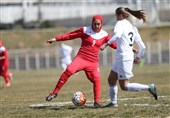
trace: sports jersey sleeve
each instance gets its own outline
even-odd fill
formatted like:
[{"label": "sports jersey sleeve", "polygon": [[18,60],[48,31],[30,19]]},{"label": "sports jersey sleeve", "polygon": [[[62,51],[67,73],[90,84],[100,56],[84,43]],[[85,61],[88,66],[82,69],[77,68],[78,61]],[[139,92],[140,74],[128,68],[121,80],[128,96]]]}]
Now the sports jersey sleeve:
[{"label": "sports jersey sleeve", "polygon": [[[117,49],[117,44],[115,40],[114,42],[113,42],[110,44],[109,45],[111,48],[116,49]],[[111,38],[109,34],[107,37],[107,41],[109,41]]]},{"label": "sports jersey sleeve", "polygon": [[115,26],[114,29],[114,34],[116,34],[118,38],[122,38],[121,37],[123,33],[123,29],[122,26],[123,28],[121,21],[118,21]]},{"label": "sports jersey sleeve", "polygon": [[115,26],[114,31],[114,35],[108,42],[109,45],[113,43],[115,41],[122,36],[123,30],[121,23],[121,21],[118,21]]},{"label": "sports jersey sleeve", "polygon": [[108,46],[112,47],[110,48],[117,49],[117,43],[114,41],[113,43]]},{"label": "sports jersey sleeve", "polygon": [[113,34],[115,35],[108,41],[109,46],[110,45],[117,40],[118,37],[117,34]]},{"label": "sports jersey sleeve", "polygon": [[137,57],[142,58],[144,55],[146,47],[142,40],[140,35],[136,27],[135,30],[136,34],[135,41],[137,44],[139,48],[139,54],[138,52]]},{"label": "sports jersey sleeve", "polygon": [[81,38],[81,37],[83,33],[83,28],[79,28],[81,29],[76,30],[72,32],[71,32],[58,36],[55,37],[56,41],[58,41],[71,40],[77,38]]}]

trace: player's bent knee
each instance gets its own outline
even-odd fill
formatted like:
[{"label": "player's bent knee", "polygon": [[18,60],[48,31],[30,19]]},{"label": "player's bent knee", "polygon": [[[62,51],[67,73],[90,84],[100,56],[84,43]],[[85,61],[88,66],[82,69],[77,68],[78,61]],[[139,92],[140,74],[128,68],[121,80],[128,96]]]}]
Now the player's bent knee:
[{"label": "player's bent knee", "polygon": [[69,77],[73,74],[73,72],[72,72],[67,69],[63,72]]},{"label": "player's bent knee", "polygon": [[125,86],[120,86],[121,90],[127,91],[127,87]]}]

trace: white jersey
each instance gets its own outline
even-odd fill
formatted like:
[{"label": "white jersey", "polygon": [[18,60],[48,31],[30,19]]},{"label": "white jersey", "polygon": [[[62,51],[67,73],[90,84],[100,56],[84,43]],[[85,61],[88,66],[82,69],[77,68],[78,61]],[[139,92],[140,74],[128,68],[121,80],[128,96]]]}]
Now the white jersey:
[{"label": "white jersey", "polygon": [[71,57],[72,47],[64,44],[62,44],[59,50],[60,52],[61,61],[64,62],[70,62],[71,61]]},{"label": "white jersey", "polygon": [[115,26],[114,31],[115,36],[113,36],[111,40],[110,39],[108,43],[110,44],[114,41],[118,41],[117,42],[116,59],[119,60],[130,60],[134,59],[133,47],[134,41],[138,44],[139,48],[139,52],[137,56],[140,58],[144,55],[144,52],[145,46],[140,36],[136,27],[131,24],[128,20],[124,19],[125,20],[121,20],[117,22]]},{"label": "white jersey", "polygon": [[134,56],[133,49],[133,45],[135,41],[138,44],[139,48],[139,52],[136,56],[140,58],[144,56],[145,46],[140,36],[136,27],[131,24],[128,20],[124,19],[117,22],[115,27],[114,32],[115,33],[113,37],[108,41],[108,44],[110,44],[114,41],[118,42],[117,43],[116,58],[116,60],[114,64],[113,63],[112,70],[116,72],[117,72],[119,81],[120,80],[123,79],[130,79],[133,75],[132,71],[133,65]]}]

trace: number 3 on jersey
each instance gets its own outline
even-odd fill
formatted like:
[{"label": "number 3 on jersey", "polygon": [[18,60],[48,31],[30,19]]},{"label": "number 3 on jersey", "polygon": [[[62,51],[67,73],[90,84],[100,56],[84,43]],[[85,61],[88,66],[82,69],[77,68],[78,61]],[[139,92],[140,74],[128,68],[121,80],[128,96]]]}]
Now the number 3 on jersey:
[{"label": "number 3 on jersey", "polygon": [[128,34],[130,41],[129,45],[130,47],[133,46],[133,32],[129,32]]}]

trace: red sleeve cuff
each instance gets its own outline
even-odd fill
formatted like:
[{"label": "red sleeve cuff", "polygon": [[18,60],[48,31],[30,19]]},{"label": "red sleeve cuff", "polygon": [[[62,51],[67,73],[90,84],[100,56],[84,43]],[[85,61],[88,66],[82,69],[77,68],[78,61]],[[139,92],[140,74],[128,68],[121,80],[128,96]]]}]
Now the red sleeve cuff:
[{"label": "red sleeve cuff", "polygon": [[62,36],[57,36],[55,37],[56,41],[58,41],[62,39]]}]

